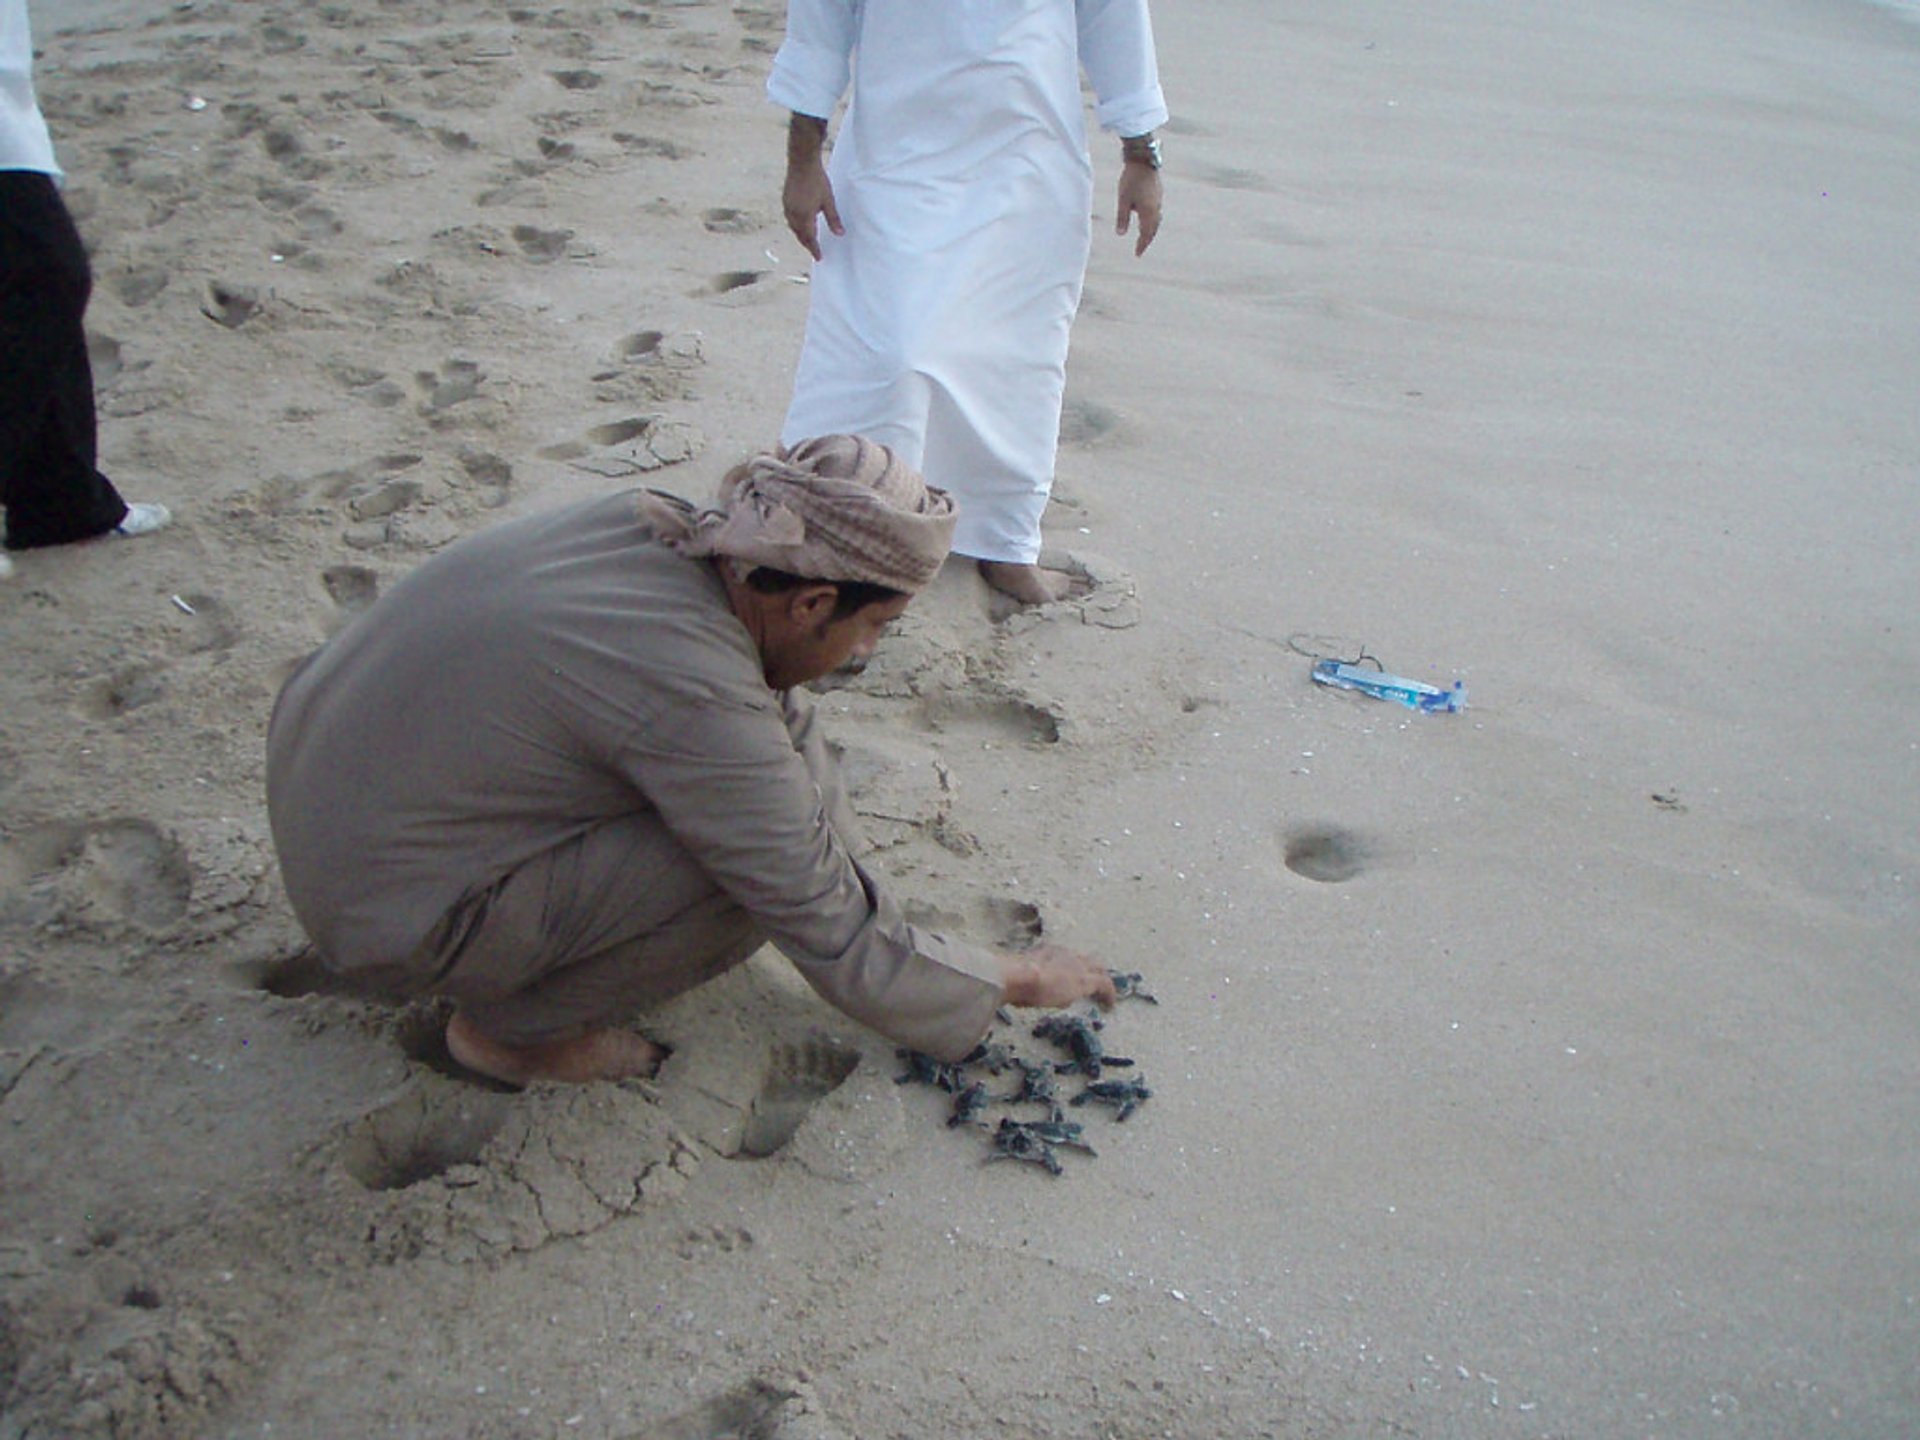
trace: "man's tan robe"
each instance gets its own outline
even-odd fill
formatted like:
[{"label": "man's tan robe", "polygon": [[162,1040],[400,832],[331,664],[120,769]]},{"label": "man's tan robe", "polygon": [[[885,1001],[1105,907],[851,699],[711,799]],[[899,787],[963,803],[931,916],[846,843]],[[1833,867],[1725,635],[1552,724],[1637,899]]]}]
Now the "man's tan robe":
[{"label": "man's tan robe", "polygon": [[275,706],[268,738],[268,809],[292,907],[331,967],[383,990],[452,994],[481,1029],[507,1043],[530,1044],[617,1020],[712,977],[770,939],[827,1001],[899,1043],[955,1060],[982,1037],[1002,996],[994,956],[914,927],[848,848],[853,823],[807,696],[768,688],[757,652],[711,566],[654,544],[624,494],[506,522],[456,544],[398,583],[290,677]]}]

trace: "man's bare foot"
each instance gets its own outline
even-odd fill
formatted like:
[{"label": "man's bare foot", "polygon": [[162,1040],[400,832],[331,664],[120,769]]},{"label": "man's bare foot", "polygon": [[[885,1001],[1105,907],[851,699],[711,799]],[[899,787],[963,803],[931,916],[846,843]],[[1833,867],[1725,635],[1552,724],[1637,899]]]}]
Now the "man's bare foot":
[{"label": "man's bare foot", "polygon": [[1085,585],[1070,573],[1045,569],[1036,564],[982,560],[977,561],[980,573],[988,585],[1024,605],[1039,605],[1070,598],[1085,591]]},{"label": "man's bare foot", "polygon": [[448,1023],[446,1035],[449,1052],[458,1063],[480,1074],[517,1086],[539,1081],[578,1083],[652,1076],[668,1053],[664,1048],[629,1030],[594,1029],[574,1038],[529,1046],[510,1046],[489,1038],[458,1012]]}]

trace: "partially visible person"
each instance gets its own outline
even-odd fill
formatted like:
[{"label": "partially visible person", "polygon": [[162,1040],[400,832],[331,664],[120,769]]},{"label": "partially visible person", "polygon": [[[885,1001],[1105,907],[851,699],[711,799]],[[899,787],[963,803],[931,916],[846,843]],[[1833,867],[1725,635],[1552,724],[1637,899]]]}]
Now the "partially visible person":
[{"label": "partially visible person", "polygon": [[[1091,241],[1092,179],[1080,82],[1083,68],[1098,97],[1098,124],[1122,138],[1114,227],[1122,236],[1137,225],[1134,254],[1143,254],[1159,232],[1163,202],[1156,128],[1167,120],[1146,0],[788,0],[785,37],[767,82],[768,97],[791,112],[783,209],[789,228],[814,258],[806,333],[782,440],[835,431],[859,432],[890,446],[960,503],[954,552],[975,559],[988,584],[1024,603],[1043,603],[1070,593],[1067,576],[1040,567],[1041,521],[1053,480],[1071,322],[1079,301]],[[822,161],[829,119],[850,83],[852,96],[828,164]]]},{"label": "partially visible person", "polygon": [[717,509],[703,512],[647,491],[609,495],[506,522],[457,542],[410,573],[300,666],[278,695],[267,740],[267,808],[288,898],[326,966],[363,991],[453,998],[447,1048],[467,1068],[507,1082],[601,1080],[652,1072],[662,1052],[623,1021],[722,973],[771,940],[824,999],[900,1044],[954,1061],[979,1042],[1001,1004],[1050,1008],[1115,998],[1110,973],[1089,956],[1051,945],[1004,954],[931,933],[908,921],[886,885],[858,860],[857,826],[804,684],[866,655],[942,564],[954,526],[952,503],[879,444],[836,435],[756,458],[726,476]]},{"label": "partially visible person", "polygon": [[[31,79],[33,54],[26,0],[0,0],[0,503],[5,509],[5,547],[11,551],[103,537],[147,534],[169,523],[169,512],[157,503],[126,503],[97,466],[97,435],[93,380],[83,321],[92,283],[87,254],[57,186],[61,176]],[[12,566],[0,555],[0,576]]]}]

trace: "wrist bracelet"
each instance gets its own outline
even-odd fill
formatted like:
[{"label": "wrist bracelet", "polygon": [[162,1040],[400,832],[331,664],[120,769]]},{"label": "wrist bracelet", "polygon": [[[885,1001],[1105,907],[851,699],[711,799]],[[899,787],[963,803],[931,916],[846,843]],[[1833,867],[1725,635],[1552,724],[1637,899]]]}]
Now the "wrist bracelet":
[{"label": "wrist bracelet", "polygon": [[1162,157],[1159,139],[1152,131],[1142,135],[1122,138],[1122,153],[1124,162],[1144,164],[1155,170],[1161,169]]}]

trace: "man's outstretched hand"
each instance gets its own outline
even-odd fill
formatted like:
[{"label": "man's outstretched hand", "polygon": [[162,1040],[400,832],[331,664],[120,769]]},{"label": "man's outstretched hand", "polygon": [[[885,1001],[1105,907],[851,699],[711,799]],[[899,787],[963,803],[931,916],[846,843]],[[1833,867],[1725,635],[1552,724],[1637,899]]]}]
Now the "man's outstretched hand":
[{"label": "man's outstretched hand", "polygon": [[783,208],[786,221],[794,236],[816,261],[821,259],[822,252],[817,233],[817,218],[824,217],[831,232],[842,237],[845,232],[837,210],[832,189],[823,165],[816,160],[810,167],[790,168],[783,189]]},{"label": "man's outstretched hand", "polygon": [[1128,161],[1123,164],[1118,184],[1116,235],[1127,235],[1131,220],[1137,217],[1138,227],[1135,249],[1136,257],[1143,255],[1158,233],[1162,219],[1163,189],[1160,171],[1148,165]]},{"label": "man's outstretched hand", "polygon": [[827,125],[824,119],[793,113],[789,120],[787,170],[782,197],[784,217],[793,235],[817,262],[822,256],[817,227],[818,219],[823,216],[834,236],[845,235],[824,163],[824,149]]},{"label": "man's outstretched hand", "polygon": [[1100,961],[1089,955],[1052,944],[1041,944],[1020,952],[1001,952],[1000,956],[1005,1004],[1025,1008],[1061,1009],[1082,1000],[1092,1000],[1103,1009],[1111,1009],[1117,998],[1111,973]]}]

